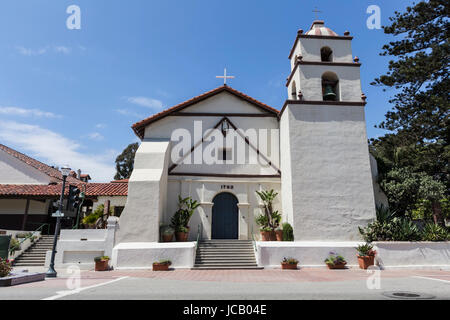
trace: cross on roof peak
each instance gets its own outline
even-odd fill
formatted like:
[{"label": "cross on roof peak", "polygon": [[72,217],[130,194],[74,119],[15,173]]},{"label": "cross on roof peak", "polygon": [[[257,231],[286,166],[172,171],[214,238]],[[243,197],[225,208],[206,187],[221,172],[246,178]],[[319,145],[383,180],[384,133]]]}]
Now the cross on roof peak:
[{"label": "cross on roof peak", "polygon": [[316,6],[315,8],[312,12],[316,14],[316,20],[320,19],[319,18],[319,13],[322,13],[322,11],[318,10],[318,9]]},{"label": "cross on roof peak", "polygon": [[228,76],[227,74],[227,70],[225,67],[224,71],[224,75],[222,76],[216,76],[216,78],[223,78],[224,80],[224,85],[226,85],[227,79],[233,79],[236,77],[234,76]]}]

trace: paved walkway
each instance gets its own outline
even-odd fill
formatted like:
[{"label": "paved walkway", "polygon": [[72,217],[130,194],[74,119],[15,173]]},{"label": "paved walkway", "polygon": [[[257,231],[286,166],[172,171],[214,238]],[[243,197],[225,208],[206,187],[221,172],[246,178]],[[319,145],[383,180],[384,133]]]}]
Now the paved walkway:
[{"label": "paved walkway", "polygon": [[[58,278],[6,288],[0,288],[0,300],[19,299],[49,299],[53,300],[66,299],[86,300],[95,299],[179,299],[186,300],[209,299],[263,300],[268,299],[388,299],[383,293],[396,290],[432,295],[437,299],[450,299],[450,271],[438,270],[384,270],[375,274],[364,270],[353,268],[345,270],[329,270],[325,268],[304,268],[291,271],[276,269],[252,270],[174,270],[167,272],[154,272],[150,270],[119,270],[104,272],[82,271],[79,279],[63,270],[58,270]],[[368,284],[375,275],[379,276],[380,284],[379,288],[369,288]],[[46,270],[42,269],[30,268],[29,272]]]}]

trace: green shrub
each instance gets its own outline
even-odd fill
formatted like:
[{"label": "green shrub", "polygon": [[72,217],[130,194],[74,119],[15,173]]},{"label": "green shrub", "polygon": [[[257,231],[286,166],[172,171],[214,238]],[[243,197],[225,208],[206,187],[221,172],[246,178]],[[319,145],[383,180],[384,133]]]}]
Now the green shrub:
[{"label": "green shrub", "polygon": [[294,237],[293,230],[292,226],[288,223],[286,222],[282,224],[283,236],[283,241],[294,241]]},{"label": "green shrub", "polygon": [[19,240],[15,239],[16,238],[11,238],[9,248],[10,253],[15,253],[13,252],[17,251],[21,249],[21,246]]},{"label": "green shrub", "polygon": [[406,218],[393,218],[391,221],[387,222],[374,221],[368,224],[368,226],[364,228],[359,227],[359,231],[363,238],[366,242],[381,241],[419,241],[421,238],[421,234],[419,228],[410,220]]},{"label": "green shrub", "polygon": [[425,241],[446,241],[450,240],[450,233],[447,228],[433,223],[427,223],[424,227],[422,233],[422,240]]},{"label": "green shrub", "polygon": [[[87,225],[96,223],[98,219],[104,215],[104,205],[102,204],[98,206],[97,207],[93,212],[82,219],[82,223]],[[113,213],[113,207],[110,207],[109,214],[112,215]]]}]

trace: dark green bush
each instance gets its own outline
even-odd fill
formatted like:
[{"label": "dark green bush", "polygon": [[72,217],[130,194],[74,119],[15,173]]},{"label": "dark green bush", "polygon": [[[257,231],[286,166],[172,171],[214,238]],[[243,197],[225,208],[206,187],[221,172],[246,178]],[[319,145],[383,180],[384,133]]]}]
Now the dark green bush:
[{"label": "dark green bush", "polygon": [[283,233],[283,241],[294,241],[294,237],[293,230],[292,226],[289,223],[285,222],[287,223],[283,223],[282,227]]}]

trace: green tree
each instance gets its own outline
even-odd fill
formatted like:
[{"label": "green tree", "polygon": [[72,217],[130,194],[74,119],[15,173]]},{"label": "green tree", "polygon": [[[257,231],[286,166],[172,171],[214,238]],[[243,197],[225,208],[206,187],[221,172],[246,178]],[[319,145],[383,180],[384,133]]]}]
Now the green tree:
[{"label": "green tree", "polygon": [[134,167],[134,160],[135,154],[139,146],[139,143],[132,143],[126,147],[120,155],[115,159],[116,165],[116,173],[114,177],[115,180],[127,179],[130,177]]},{"label": "green tree", "polygon": [[[396,37],[396,40],[384,45],[382,55],[389,55],[395,58],[389,62],[388,72],[375,80],[372,84],[395,89],[397,93],[390,101],[393,105],[393,109],[386,113],[386,119],[378,127],[395,133],[372,142],[376,149],[384,148],[381,153],[388,152],[391,160],[395,159],[395,153],[407,150],[402,161],[413,167],[416,172],[423,171],[432,177],[441,181],[449,188],[449,175],[448,166],[450,153],[449,142],[450,133],[449,112],[449,64],[450,54],[449,35],[450,25],[448,17],[450,12],[450,2],[443,0],[430,0],[420,2],[411,7],[407,7],[405,13],[395,12],[395,16],[390,18],[392,25],[383,27],[385,33]],[[389,145],[381,147],[382,143]]]},{"label": "green tree", "polygon": [[386,34],[394,36],[395,39],[384,46],[381,55],[394,58],[389,62],[388,72],[377,79],[371,84],[396,90],[390,102],[394,107],[385,114],[385,120],[376,127],[390,131],[384,136],[370,141],[370,150],[377,160],[379,168],[379,183],[388,198],[390,207],[401,216],[410,216],[424,201],[432,204],[432,215],[436,223],[442,221],[441,208],[442,201],[448,198],[448,191],[450,187],[448,166],[450,157],[449,139],[450,135],[449,110],[449,92],[450,83],[448,75],[450,54],[449,37],[449,24],[450,2],[442,0],[423,1],[406,8],[404,13],[397,12],[390,19],[392,25],[383,27]]}]

